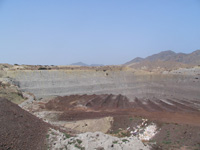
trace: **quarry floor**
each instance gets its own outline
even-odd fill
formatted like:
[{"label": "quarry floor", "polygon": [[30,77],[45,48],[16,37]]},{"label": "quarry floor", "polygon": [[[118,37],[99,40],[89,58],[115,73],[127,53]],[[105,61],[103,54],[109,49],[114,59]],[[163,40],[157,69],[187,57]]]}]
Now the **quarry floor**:
[{"label": "quarry floor", "polygon": [[[103,94],[105,95],[75,95],[45,99],[31,103],[24,108],[50,124],[57,126],[71,134],[99,131],[117,137],[128,137],[132,135],[137,137],[144,143],[152,145],[152,149],[200,149],[200,121],[199,100],[190,101],[186,100],[170,99],[158,99],[154,98],[150,99],[141,99],[135,98],[135,100],[131,102],[125,97],[121,95]],[[144,132],[147,127],[155,124],[156,130],[148,133],[144,137]]]}]

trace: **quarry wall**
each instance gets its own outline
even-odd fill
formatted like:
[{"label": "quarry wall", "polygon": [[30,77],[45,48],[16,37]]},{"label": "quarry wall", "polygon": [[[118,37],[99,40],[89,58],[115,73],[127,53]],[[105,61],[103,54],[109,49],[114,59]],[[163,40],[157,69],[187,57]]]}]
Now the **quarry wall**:
[{"label": "quarry wall", "polygon": [[76,94],[121,94],[127,96],[131,101],[136,97],[146,98],[155,97],[163,97],[163,96],[180,98],[193,99],[200,99],[200,80],[198,75],[172,74],[148,74],[144,73],[138,74],[133,71],[129,70],[116,70],[112,71],[108,70],[104,70],[100,71],[96,70],[17,70],[13,71],[8,71],[4,72],[3,76],[8,77],[23,91],[27,91],[33,93],[37,98],[41,98],[49,96],[60,96]]}]

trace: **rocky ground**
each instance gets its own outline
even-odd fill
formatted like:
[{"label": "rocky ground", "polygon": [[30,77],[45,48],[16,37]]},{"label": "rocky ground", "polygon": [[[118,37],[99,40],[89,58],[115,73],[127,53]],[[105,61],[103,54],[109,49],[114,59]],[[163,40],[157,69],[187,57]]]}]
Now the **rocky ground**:
[{"label": "rocky ground", "polygon": [[[53,125],[55,125],[63,129],[67,129],[69,134],[88,135],[86,132],[93,132],[86,137],[86,142],[95,137],[95,132],[101,131],[102,138],[111,139],[107,146],[103,141],[101,146],[97,143],[93,144],[99,146],[96,148],[111,149],[112,143],[115,142],[115,137],[120,138],[116,141],[122,141],[124,137],[125,139],[131,137],[133,141],[137,143],[134,139],[140,140],[147,149],[200,149],[200,118],[198,105],[192,105],[198,103],[198,101],[189,103],[190,105],[183,100],[157,100],[158,102],[154,100],[139,100],[137,99],[133,102],[129,102],[126,97],[119,95],[73,95],[69,96],[59,97],[47,100],[36,101],[28,107],[26,109],[45,121]],[[67,147],[70,149],[77,149],[73,147],[91,149],[95,147],[86,147],[75,142],[66,145],[70,141],[62,138],[59,145],[60,148]],[[112,149],[121,149],[119,143]],[[76,137],[71,141],[76,141],[80,137]],[[49,149],[54,149],[55,145],[51,145]],[[56,133],[58,140],[61,134]],[[55,135],[51,136],[55,139]],[[48,139],[52,142],[52,138]]]},{"label": "rocky ground", "polygon": [[139,150],[143,149],[144,150],[148,150],[149,148],[149,146],[142,143],[140,140],[133,136],[129,137],[120,138],[111,136],[112,135],[105,134],[101,132],[88,132],[80,134],[79,134],[75,137],[71,137],[58,131],[50,129],[48,133],[49,134],[48,138],[49,144],[49,148],[52,149],[61,149],[80,150],[78,149],[85,150],[123,150],[121,149],[128,150]]},{"label": "rocky ground", "polygon": [[23,97],[23,92],[20,91],[18,87],[14,85],[10,82],[9,78],[0,78],[0,97],[5,98],[13,102],[14,103],[19,104],[25,101],[26,99],[27,98]]},{"label": "rocky ground", "polygon": [[[145,150],[150,148],[147,145],[143,144],[140,140],[133,136],[129,137],[118,138],[114,136],[105,134],[101,132],[87,132],[82,134],[78,134],[75,136],[71,136],[74,134],[68,134],[57,128],[57,130],[53,129],[52,126],[44,122],[31,114],[20,108],[20,107],[5,99],[0,99],[0,120],[1,124],[0,129],[0,147],[2,150],[13,149],[17,150],[24,149],[34,150],[53,149],[70,149],[74,150],[83,149],[89,150],[98,149],[106,149],[104,150],[113,149],[125,149],[130,150],[134,147],[137,150],[141,149]],[[30,102],[26,104],[32,105]],[[96,126],[98,124],[93,124]]]}]

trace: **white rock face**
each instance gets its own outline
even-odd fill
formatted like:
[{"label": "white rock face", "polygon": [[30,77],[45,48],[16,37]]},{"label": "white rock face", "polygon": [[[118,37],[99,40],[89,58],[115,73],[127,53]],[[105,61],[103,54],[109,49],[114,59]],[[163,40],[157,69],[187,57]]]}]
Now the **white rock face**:
[{"label": "white rock face", "polygon": [[85,133],[77,135],[77,137],[68,137],[66,136],[62,133],[56,130],[52,129],[51,128],[48,134],[49,134],[48,141],[49,145],[49,149],[56,150],[60,149],[79,150],[105,150],[148,150],[149,148],[150,147],[146,146],[139,140],[135,137],[119,138],[115,137],[99,132],[92,133],[90,132]]},{"label": "white rock face", "polygon": [[157,132],[157,128],[155,124],[152,124],[150,125],[145,128],[143,133],[141,134],[139,134],[139,139],[142,140],[148,141],[153,137],[154,137]]}]

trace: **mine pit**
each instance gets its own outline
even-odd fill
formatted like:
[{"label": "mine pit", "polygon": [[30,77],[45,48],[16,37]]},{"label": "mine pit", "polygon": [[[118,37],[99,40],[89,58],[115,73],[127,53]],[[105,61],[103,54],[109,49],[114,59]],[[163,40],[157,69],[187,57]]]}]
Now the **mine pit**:
[{"label": "mine pit", "polygon": [[[200,132],[200,93],[199,91],[200,83],[193,82],[193,75],[187,75],[184,69],[184,74],[171,72],[166,73],[138,72],[129,68],[118,67],[98,68],[85,68],[43,69],[9,70],[2,72],[1,83],[1,96],[7,95],[8,99],[18,104],[13,106],[17,109],[23,109],[23,114],[33,115],[38,123],[41,127],[42,131],[32,126],[29,127],[37,132],[42,132],[39,135],[32,133],[33,141],[37,141],[34,136],[40,137],[44,142],[43,146],[48,145],[49,149],[108,149],[123,149],[132,150],[133,145],[139,148],[135,149],[169,149],[167,148],[176,149],[185,148],[192,149],[199,148]],[[7,136],[5,132],[1,132],[4,139]],[[2,145],[4,148],[10,147],[6,145]],[[0,111],[2,116],[5,113]],[[37,150],[37,145],[33,145]],[[28,134],[27,130],[23,131]],[[109,73],[108,77],[105,73]],[[26,118],[25,122],[29,122]],[[35,119],[31,119],[33,123]]]}]

